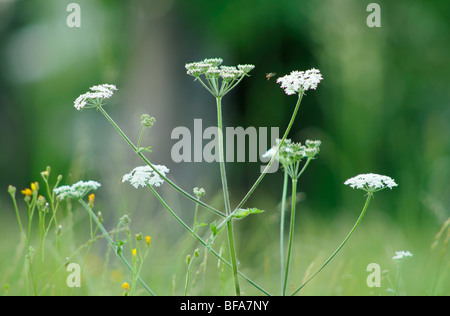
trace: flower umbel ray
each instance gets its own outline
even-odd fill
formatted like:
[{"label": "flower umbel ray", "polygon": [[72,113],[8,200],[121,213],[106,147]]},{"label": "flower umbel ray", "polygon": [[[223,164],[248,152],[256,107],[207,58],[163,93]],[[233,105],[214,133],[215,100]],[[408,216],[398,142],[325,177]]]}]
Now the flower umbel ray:
[{"label": "flower umbel ray", "polygon": [[185,66],[188,75],[193,76],[197,80],[213,95],[218,98],[222,97],[234,88],[245,76],[249,76],[249,72],[253,70],[255,66],[251,64],[240,64],[236,66],[227,66],[221,65],[223,61],[221,58],[207,58],[202,61],[189,63],[188,62]]}]

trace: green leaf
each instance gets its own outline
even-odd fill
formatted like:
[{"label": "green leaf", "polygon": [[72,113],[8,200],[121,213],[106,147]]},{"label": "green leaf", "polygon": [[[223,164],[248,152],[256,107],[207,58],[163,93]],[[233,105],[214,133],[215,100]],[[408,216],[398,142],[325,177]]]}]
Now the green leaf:
[{"label": "green leaf", "polygon": [[251,208],[250,210],[249,208],[250,214],[254,214],[263,213],[264,211],[265,210],[261,210],[256,208]]},{"label": "green leaf", "polygon": [[239,219],[246,217],[251,214],[256,214],[264,212],[265,211],[255,208],[250,208],[248,209],[238,209],[233,212],[233,217]]},{"label": "green leaf", "polygon": [[124,246],[125,242],[120,240],[116,243],[113,244],[116,246],[116,254],[119,255],[120,255],[123,249],[123,244]]},{"label": "green leaf", "polygon": [[217,233],[216,221],[214,221],[210,224],[210,228],[213,234],[214,237],[215,235],[216,237]]}]

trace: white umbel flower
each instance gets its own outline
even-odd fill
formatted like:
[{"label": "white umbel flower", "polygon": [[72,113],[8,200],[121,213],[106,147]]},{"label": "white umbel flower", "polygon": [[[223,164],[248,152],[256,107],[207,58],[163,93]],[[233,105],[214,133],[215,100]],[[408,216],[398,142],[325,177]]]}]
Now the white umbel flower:
[{"label": "white umbel flower", "polygon": [[57,197],[57,199],[61,201],[67,198],[78,198],[76,199],[82,198],[88,193],[93,190],[97,190],[102,185],[95,181],[90,180],[88,181],[80,181],[76,183],[71,186],[67,185],[61,186],[53,190]]},{"label": "white umbel flower", "polygon": [[315,90],[322,79],[323,79],[320,70],[313,68],[306,71],[293,71],[288,75],[281,77],[277,79],[277,83],[281,84],[281,88],[284,90],[287,95],[290,95],[302,92],[311,89]]},{"label": "white umbel flower", "polygon": [[395,252],[395,256],[391,258],[396,262],[399,262],[404,260],[404,259],[408,257],[412,257],[413,255],[410,251],[400,250],[402,251],[397,251]]},{"label": "white umbel flower", "polygon": [[85,93],[81,95],[76,99],[74,103],[74,107],[78,110],[82,109],[87,105],[96,105],[101,104],[102,100],[112,97],[114,93],[117,89],[115,85],[107,84],[100,84],[102,85],[97,85],[90,88],[91,91]]},{"label": "white umbel flower", "polygon": [[[129,182],[133,187],[138,188],[140,186],[144,187],[148,185],[153,186],[159,187],[164,181],[151,167],[147,165],[148,166],[140,166],[135,168],[129,173],[124,175],[121,182]],[[162,165],[153,165],[164,177],[169,170],[166,166]]]},{"label": "white umbel flower", "polygon": [[387,176],[371,173],[366,174],[361,174],[349,179],[344,182],[345,185],[348,185],[353,188],[362,189],[368,192],[373,192],[388,188],[392,189],[394,187],[398,185],[393,179]]},{"label": "white umbel flower", "polygon": [[[198,62],[187,63],[185,66],[188,75],[192,76],[199,80],[208,91],[216,97],[222,97],[236,86],[244,76],[248,76],[249,72],[253,70],[255,66],[251,64],[240,64],[236,66],[227,66],[221,65],[223,60],[220,58],[208,58]],[[206,83],[202,81],[206,79]]]}]

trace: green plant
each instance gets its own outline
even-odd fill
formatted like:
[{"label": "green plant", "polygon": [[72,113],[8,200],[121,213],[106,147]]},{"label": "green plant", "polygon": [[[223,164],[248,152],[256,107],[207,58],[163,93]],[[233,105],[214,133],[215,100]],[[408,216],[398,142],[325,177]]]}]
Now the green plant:
[{"label": "green plant", "polygon": [[[192,76],[214,97],[217,110],[217,124],[218,158],[223,198],[223,210],[216,209],[200,199],[205,195],[204,189],[195,188],[192,195],[168,178],[169,170],[166,166],[155,164],[146,156],[152,153],[150,147],[141,147],[145,131],[153,126],[156,120],[146,113],[141,116],[141,131],[136,146],[104,109],[105,100],[111,98],[117,89],[115,85],[105,84],[91,87],[89,92],[81,95],[75,100],[74,105],[77,110],[95,108],[104,116],[145,164],[134,168],[122,177],[122,183],[128,183],[137,189],[141,187],[148,189],[169,213],[205,250],[231,269],[235,295],[242,295],[240,279],[245,281],[265,295],[272,295],[265,288],[240,271],[238,256],[235,246],[237,238],[233,228],[234,221],[245,220],[251,215],[260,214],[265,212],[259,208],[244,206],[261,182],[276,159],[280,162],[284,171],[282,191],[280,219],[280,295],[287,295],[287,288],[291,267],[291,258],[294,246],[298,183],[301,176],[320,152],[321,140],[306,140],[303,144],[287,138],[293,125],[301,103],[306,91],[315,90],[323,78],[319,70],[295,71],[276,80],[287,95],[296,95],[297,99],[290,121],[282,137],[263,157],[271,159],[250,189],[236,206],[232,207],[230,200],[225,160],[222,110],[223,98],[253,71],[254,65],[223,66],[221,58],[210,58],[202,61],[186,64],[187,74]],[[131,284],[127,282],[121,283],[125,295],[136,295],[138,282],[149,295],[157,294],[142,278],[142,266],[150,251],[150,236],[145,237],[146,247],[144,252],[140,245],[143,239],[142,234],[136,234],[134,240],[128,227],[130,220],[128,216],[122,217],[116,229],[110,232],[104,227],[101,214],[93,211],[95,196],[92,192],[99,189],[102,185],[95,181],[80,181],[72,185],[59,185],[62,179],[60,176],[52,189],[49,185],[49,169],[42,173],[49,201],[38,196],[38,183],[32,183],[31,188],[23,191],[28,209],[28,229],[24,229],[15,198],[15,188],[10,187],[9,191],[13,201],[20,229],[26,244],[26,259],[29,276],[34,294],[39,294],[36,279],[31,261],[32,249],[29,242],[31,222],[37,209],[39,216],[40,245],[42,262],[44,259],[44,245],[51,225],[57,230],[56,246],[60,243],[61,227],[56,211],[62,201],[76,200],[89,216],[90,238],[87,244],[88,251],[99,236],[107,241],[112,250],[131,273]],[[362,211],[351,231],[327,260],[290,295],[295,295],[318,274],[322,271],[347,242],[361,221],[374,193],[388,187],[392,188],[398,185],[391,178],[374,174],[363,174],[348,180],[344,183],[367,192],[367,199]],[[159,193],[156,189],[165,183],[195,204],[193,225],[186,223]],[[186,270],[184,294],[188,293],[192,274],[197,266],[200,250],[196,249],[193,257],[189,255],[186,260]],[[289,179],[292,187],[289,232],[286,254],[285,229],[285,213]],[[215,242],[222,231],[226,231],[229,260],[225,258],[221,247],[219,251],[215,251]],[[215,218],[209,225],[199,221],[200,208],[209,211]],[[207,238],[200,236],[201,227],[209,227],[210,231]],[[125,245],[129,246],[131,262],[127,259],[124,250]],[[121,239],[120,234],[124,229],[127,235],[126,239]],[[46,220],[46,213],[52,214],[50,220]]]}]

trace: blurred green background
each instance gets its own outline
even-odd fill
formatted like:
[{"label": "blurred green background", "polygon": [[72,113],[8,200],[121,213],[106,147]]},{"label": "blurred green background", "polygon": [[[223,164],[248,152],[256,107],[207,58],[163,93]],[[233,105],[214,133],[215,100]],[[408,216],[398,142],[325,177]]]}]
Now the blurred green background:
[{"label": "blurred green background", "polygon": [[[93,110],[77,112],[72,102],[92,85],[103,83],[116,84],[119,90],[106,108],[109,113],[132,139],[137,141],[140,130],[140,115],[144,112],[156,117],[156,123],[143,141],[154,150],[149,156],[154,163],[167,165],[171,169],[170,177],[188,191],[202,185],[207,192],[206,201],[220,207],[220,180],[217,165],[202,163],[174,163],[170,157],[171,147],[177,142],[169,137],[176,126],[186,126],[192,130],[194,118],[203,118],[203,128],[216,125],[214,99],[185,73],[185,63],[209,57],[222,57],[226,65],[249,63],[256,65],[249,78],[224,99],[224,126],[280,127],[280,134],[284,132],[296,101],[296,97],[285,95],[274,80],[294,70],[320,69],[324,79],[316,91],[308,91],[289,137],[296,141],[321,139],[321,154],[310,166],[300,182],[301,198],[298,219],[305,226],[308,218],[321,228],[310,232],[337,242],[352,225],[364,203],[363,193],[342,185],[345,180],[358,174],[371,172],[391,176],[400,186],[377,194],[365,219],[366,229],[381,238],[378,245],[385,245],[385,257],[404,247],[416,253],[427,247],[450,214],[450,140],[449,73],[449,14],[447,1],[375,1],[381,6],[381,27],[369,28],[366,23],[368,1],[348,0],[293,1],[247,0],[208,1],[204,0],[101,0],[0,0],[0,189],[0,238],[13,246],[17,240],[15,217],[7,190],[9,183],[21,190],[40,178],[40,174],[49,164],[55,174],[63,174],[65,184],[92,179],[104,184],[97,196],[111,223],[126,212],[137,218],[136,230],[156,230],[152,233],[168,243],[184,235],[149,193],[120,185],[121,176],[141,163],[100,113]],[[268,175],[247,205],[267,209],[264,215],[237,225],[238,238],[252,242],[239,244],[241,261],[250,264],[267,245],[278,240],[278,203],[281,196],[282,172]],[[227,165],[233,205],[237,203],[257,178],[261,162],[255,163],[231,163]],[[81,28],[68,28],[66,7],[71,1],[81,5]],[[193,208],[183,212],[186,201],[164,186],[161,191],[187,219]],[[391,228],[398,230],[401,237],[394,239],[387,233]],[[273,229],[273,237],[261,236],[262,229]],[[264,76],[273,71],[278,75],[268,82]]]}]

